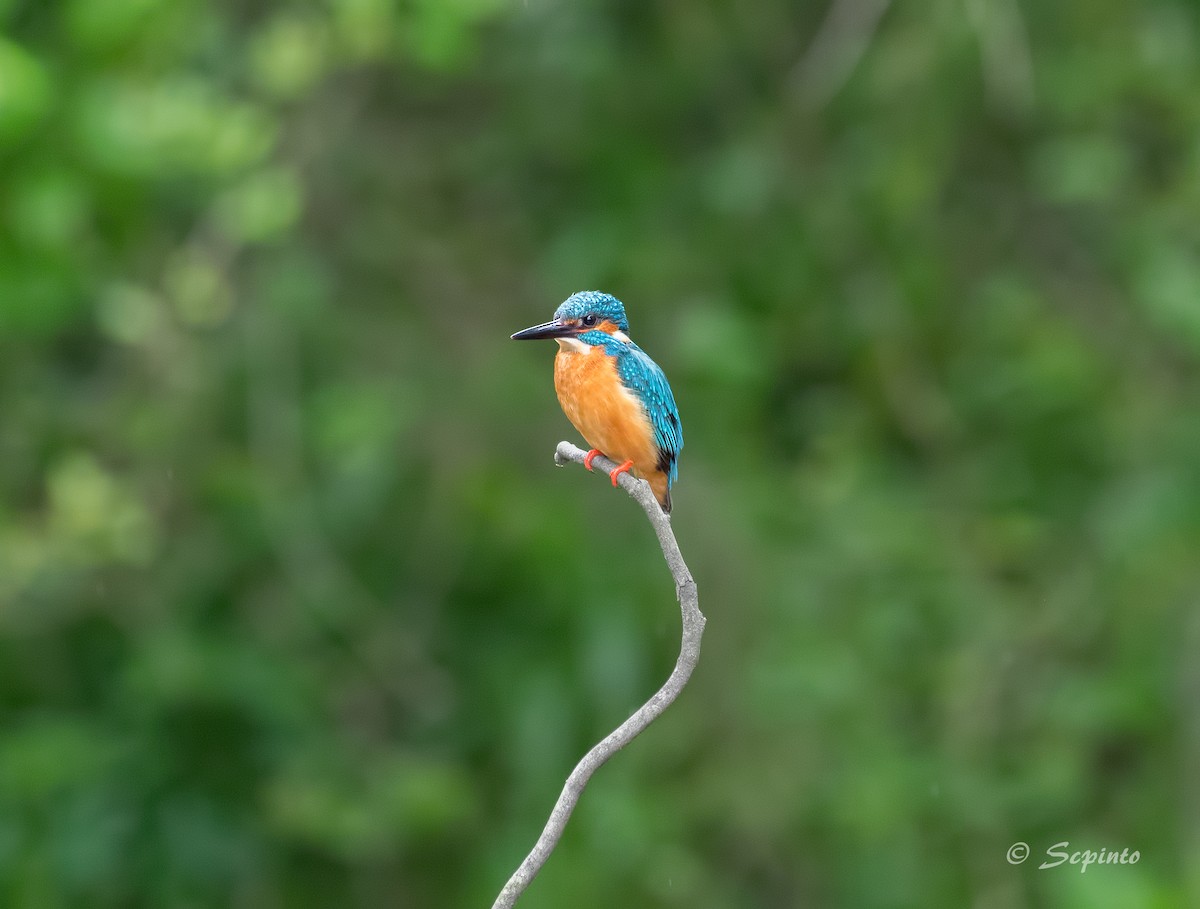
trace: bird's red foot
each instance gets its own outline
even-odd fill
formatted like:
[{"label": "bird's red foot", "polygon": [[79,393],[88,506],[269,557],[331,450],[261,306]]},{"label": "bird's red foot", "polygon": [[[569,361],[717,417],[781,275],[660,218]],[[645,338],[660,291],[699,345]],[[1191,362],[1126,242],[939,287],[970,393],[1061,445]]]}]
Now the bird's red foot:
[{"label": "bird's red foot", "polygon": [[592,462],[597,455],[604,454],[598,449],[593,449],[595,448],[589,450],[584,459],[583,464],[589,471],[593,470]]},{"label": "bird's red foot", "polygon": [[627,472],[632,468],[633,464],[632,460],[626,460],[609,474],[615,488],[618,484],[618,478],[620,474]]}]

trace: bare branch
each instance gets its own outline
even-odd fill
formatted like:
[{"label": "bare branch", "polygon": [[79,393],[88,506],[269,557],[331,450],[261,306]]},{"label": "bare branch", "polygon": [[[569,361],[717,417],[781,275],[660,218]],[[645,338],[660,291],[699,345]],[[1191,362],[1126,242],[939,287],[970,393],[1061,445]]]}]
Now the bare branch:
[{"label": "bare branch", "polygon": [[889,8],[891,0],[834,0],[807,52],[795,67],[790,78],[793,89],[814,106],[819,107],[827,103],[843,88],[866,53],[882,18]]},{"label": "bare branch", "polygon": [[[570,816],[594,772],[614,754],[632,741],[674,701],[687,683],[698,660],[705,619],[699,609],[696,585],[684,561],[672,530],[669,516],[662,511],[647,483],[626,473],[619,476],[619,484],[645,511],[658,537],[665,559],[674,579],[682,616],[681,650],[672,673],[662,687],[643,705],[585,755],[567,778],[565,785],[535,846],[511,877],[493,904],[493,909],[506,909],[513,906],[546,862],[560,839]],[[565,466],[568,462],[583,463],[586,452],[565,441],[559,444],[555,453],[555,464]],[[619,465],[598,455],[593,462],[601,478]]]},{"label": "bare branch", "polygon": [[1019,5],[1013,0],[968,0],[966,7],[969,21],[978,33],[981,50],[981,65],[985,88],[990,104],[1000,113],[1022,116],[1030,113],[1035,105],[1034,77],[1028,30]]}]

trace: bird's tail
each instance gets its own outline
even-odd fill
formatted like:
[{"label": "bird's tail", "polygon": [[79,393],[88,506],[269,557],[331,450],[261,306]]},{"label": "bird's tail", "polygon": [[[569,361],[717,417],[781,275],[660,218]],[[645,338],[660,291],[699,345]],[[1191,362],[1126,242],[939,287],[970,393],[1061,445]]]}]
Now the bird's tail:
[{"label": "bird's tail", "polygon": [[668,476],[664,473],[660,472],[656,472],[650,476],[648,480],[652,490],[657,500],[665,513],[670,515],[672,506],[670,491],[670,484]]}]

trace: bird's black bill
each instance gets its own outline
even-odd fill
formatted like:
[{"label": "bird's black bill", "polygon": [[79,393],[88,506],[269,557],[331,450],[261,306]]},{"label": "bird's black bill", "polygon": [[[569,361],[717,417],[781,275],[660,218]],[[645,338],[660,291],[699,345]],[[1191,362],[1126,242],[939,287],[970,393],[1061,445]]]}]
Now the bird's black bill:
[{"label": "bird's black bill", "polygon": [[510,336],[515,340],[526,340],[549,339],[572,336],[577,332],[573,326],[561,324],[557,321],[551,321],[519,331]]}]

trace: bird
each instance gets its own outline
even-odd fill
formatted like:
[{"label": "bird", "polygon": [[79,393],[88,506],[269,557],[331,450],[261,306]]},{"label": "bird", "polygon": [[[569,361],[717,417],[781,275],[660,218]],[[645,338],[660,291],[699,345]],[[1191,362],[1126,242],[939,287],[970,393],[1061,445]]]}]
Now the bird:
[{"label": "bird", "polygon": [[554,370],[555,393],[565,414],[591,447],[583,462],[589,471],[598,453],[620,464],[609,474],[615,487],[620,474],[629,471],[648,482],[664,514],[671,514],[671,489],[678,476],[678,460],[683,444],[682,426],[673,393],[662,369],[631,340],[624,304],[612,295],[597,291],[583,291],[572,294],[557,308],[551,321],[516,332],[511,337],[515,340],[554,339],[558,344]]}]

